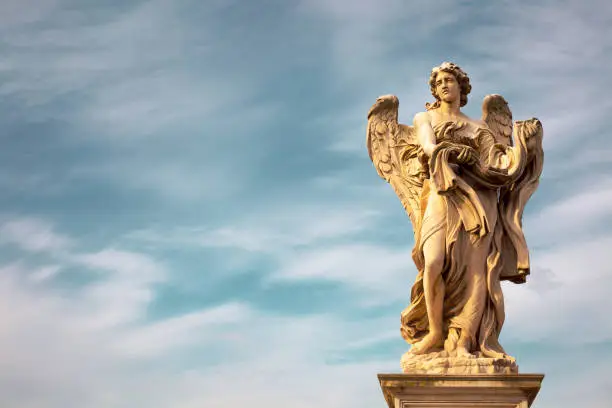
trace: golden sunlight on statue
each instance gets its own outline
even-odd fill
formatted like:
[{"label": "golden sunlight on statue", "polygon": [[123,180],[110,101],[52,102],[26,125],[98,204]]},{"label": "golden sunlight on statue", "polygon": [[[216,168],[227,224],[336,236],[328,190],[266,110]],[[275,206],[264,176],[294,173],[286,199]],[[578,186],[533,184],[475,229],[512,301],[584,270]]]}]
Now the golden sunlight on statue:
[{"label": "golden sunlight on statue", "polygon": [[419,273],[411,291],[411,303],[401,314],[401,334],[412,347],[402,358],[403,372],[420,373],[513,373],[519,371],[514,359],[506,354],[498,340],[505,316],[501,280],[524,283],[530,270],[528,249],[522,229],[522,214],[526,203],[537,187],[543,164],[542,125],[537,119],[514,122],[508,105],[501,95],[489,95],[483,101],[481,120],[468,118],[460,109],[467,104],[471,87],[468,75],[457,65],[447,62],[432,70],[429,82],[435,102],[426,104],[426,111],[415,114],[413,126],[398,124],[398,98],[392,95],[380,97],[368,112],[367,144],[369,155],[379,175],[388,182],[397,194],[412,222],[415,245],[411,254]]}]

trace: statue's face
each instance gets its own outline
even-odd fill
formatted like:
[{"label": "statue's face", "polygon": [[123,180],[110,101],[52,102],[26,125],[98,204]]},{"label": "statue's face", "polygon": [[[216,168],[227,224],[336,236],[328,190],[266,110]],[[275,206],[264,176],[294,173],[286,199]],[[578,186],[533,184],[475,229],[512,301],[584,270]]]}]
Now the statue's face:
[{"label": "statue's face", "polygon": [[453,74],[446,72],[442,71],[437,74],[436,78],[435,87],[437,96],[444,102],[451,103],[455,101],[460,99],[460,86],[457,80]]}]

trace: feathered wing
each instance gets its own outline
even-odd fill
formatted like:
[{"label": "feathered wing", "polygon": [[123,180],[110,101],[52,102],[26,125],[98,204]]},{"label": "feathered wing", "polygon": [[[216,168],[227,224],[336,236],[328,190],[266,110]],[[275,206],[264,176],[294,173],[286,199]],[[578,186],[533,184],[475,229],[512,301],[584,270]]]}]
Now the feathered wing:
[{"label": "feathered wing", "polygon": [[482,106],[482,120],[484,121],[495,136],[496,142],[508,146],[512,146],[512,114],[507,102],[501,95],[493,94],[485,96]]},{"label": "feathered wing", "polygon": [[368,113],[368,119],[366,143],[369,155],[379,176],[388,182],[395,191],[411,220],[415,235],[420,227],[422,216],[421,194],[423,189],[423,181],[426,177],[426,166],[421,148],[416,139],[415,128],[398,123],[398,116],[399,100],[393,94],[379,97]]},{"label": "feathered wing", "polygon": [[486,123],[487,127],[491,132],[492,138],[487,138],[481,151],[482,159],[486,161],[491,168],[502,169],[505,173],[515,163],[515,158],[511,149],[513,145],[512,134],[513,129],[512,114],[506,101],[501,95],[493,94],[485,97],[482,104],[482,121]]}]

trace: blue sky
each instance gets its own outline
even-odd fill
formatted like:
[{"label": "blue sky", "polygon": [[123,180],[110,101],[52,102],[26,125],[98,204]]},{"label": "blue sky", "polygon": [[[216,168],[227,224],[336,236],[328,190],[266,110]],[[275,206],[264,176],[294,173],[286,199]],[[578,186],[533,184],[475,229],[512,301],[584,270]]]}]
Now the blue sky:
[{"label": "blue sky", "polygon": [[378,178],[365,152],[365,114],[378,95],[393,93],[400,97],[400,120],[406,124],[431,98],[427,84],[430,67],[450,59],[470,73],[473,90],[465,113],[478,117],[483,96],[499,92],[507,98],[517,120],[537,116],[544,124],[546,162],[540,188],[528,205],[524,221],[534,263],[529,285],[505,285],[507,316],[502,342],[518,361],[521,371],[547,374],[535,407],[603,407],[612,397],[609,367],[612,362],[612,232],[612,134],[609,127],[612,51],[612,5],[603,1],[412,2],[396,0],[150,1],[4,0],[0,5],[0,313],[0,400],[2,407],[154,407],[233,407],[238,406],[352,408],[384,406],[375,374],[399,371],[399,356],[409,348],[399,335],[399,314],[406,305],[416,272],[410,258],[412,227],[390,187]]}]

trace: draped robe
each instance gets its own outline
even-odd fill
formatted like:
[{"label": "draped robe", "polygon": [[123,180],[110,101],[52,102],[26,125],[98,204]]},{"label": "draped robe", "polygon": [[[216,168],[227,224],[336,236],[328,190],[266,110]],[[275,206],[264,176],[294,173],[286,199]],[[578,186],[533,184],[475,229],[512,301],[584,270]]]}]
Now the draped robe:
[{"label": "draped robe", "polygon": [[[415,231],[415,245],[412,256],[419,272],[411,292],[411,304],[401,313],[401,334],[411,345],[422,339],[429,331],[423,284],[424,263],[423,244],[434,234],[442,230],[445,236],[445,259],[442,275],[445,287],[443,314],[443,327],[448,336],[444,348],[452,352],[461,333],[467,334],[471,341],[471,352],[480,352],[487,357],[506,353],[498,340],[504,318],[504,306],[500,280],[508,280],[522,284],[529,273],[529,256],[521,225],[522,211],[527,200],[536,187],[542,168],[542,156],[537,154],[528,160],[528,138],[541,129],[540,122],[517,123],[517,148],[498,144],[489,128],[481,125],[476,131],[466,132],[458,123],[444,122],[435,126],[434,131],[438,143],[429,161],[429,177],[425,180],[421,194],[421,221]],[[479,160],[475,165],[457,165],[456,158],[464,145],[476,150]]]}]

